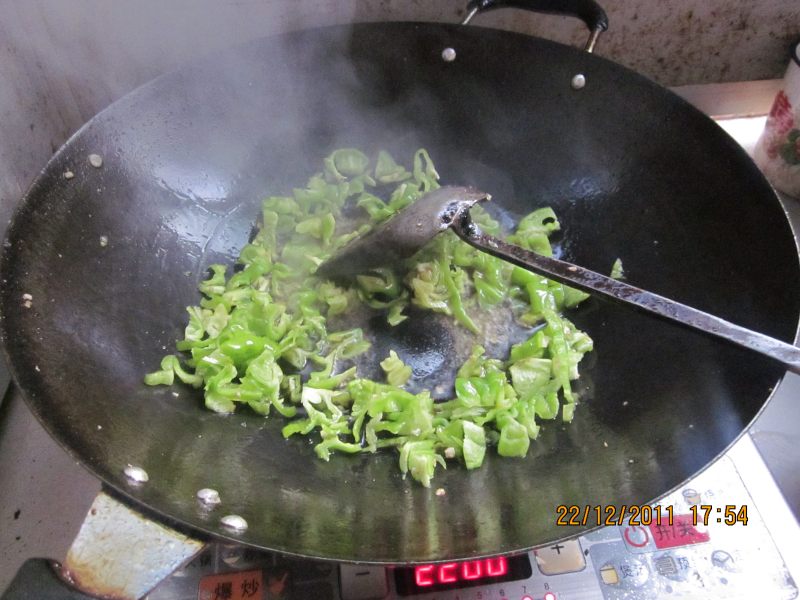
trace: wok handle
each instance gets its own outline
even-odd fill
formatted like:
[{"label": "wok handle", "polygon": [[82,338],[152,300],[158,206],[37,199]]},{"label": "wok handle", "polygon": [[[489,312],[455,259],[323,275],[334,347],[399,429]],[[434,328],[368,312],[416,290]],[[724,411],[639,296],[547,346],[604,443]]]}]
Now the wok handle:
[{"label": "wok handle", "polygon": [[699,310],[576,265],[532,252],[485,234],[473,223],[466,211],[452,226],[457,235],[472,246],[520,267],[590,293],[602,295],[652,314],[715,336],[769,357],[781,363],[787,370],[800,374],[800,348],[765,335],[739,326]]},{"label": "wok handle", "polygon": [[576,17],[582,20],[590,31],[590,36],[584,48],[588,52],[592,52],[601,32],[606,31],[609,23],[607,15],[603,8],[593,0],[469,0],[467,7],[468,15],[461,24],[468,24],[476,14],[500,8],[516,8],[536,12]]}]

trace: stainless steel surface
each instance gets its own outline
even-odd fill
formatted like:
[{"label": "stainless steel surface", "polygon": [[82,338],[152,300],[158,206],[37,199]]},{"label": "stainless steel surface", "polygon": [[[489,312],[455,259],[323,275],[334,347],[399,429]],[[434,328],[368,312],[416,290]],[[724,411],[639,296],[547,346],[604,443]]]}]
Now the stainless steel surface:
[{"label": "stainless steel surface", "polygon": [[474,7],[468,12],[461,22],[462,25],[468,25],[478,13],[478,7]]},{"label": "stainless steel surface", "polygon": [[603,30],[599,29],[593,29],[584,47],[584,51],[591,53],[593,52],[599,37]]},{"label": "stainless steel surface", "polygon": [[772,401],[751,428],[750,435],[762,456],[771,474],[774,478],[792,509],[796,519],[800,514],[800,459],[797,452],[800,447],[800,438],[796,405],[800,395],[800,376],[787,374]]},{"label": "stainless steel surface", "polygon": [[111,597],[120,600],[137,600],[145,595],[204,548],[205,543],[179,533],[148,519],[104,493],[100,493],[94,500],[77,536],[73,542],[61,567],[62,578],[72,583],[77,589],[92,596]]}]

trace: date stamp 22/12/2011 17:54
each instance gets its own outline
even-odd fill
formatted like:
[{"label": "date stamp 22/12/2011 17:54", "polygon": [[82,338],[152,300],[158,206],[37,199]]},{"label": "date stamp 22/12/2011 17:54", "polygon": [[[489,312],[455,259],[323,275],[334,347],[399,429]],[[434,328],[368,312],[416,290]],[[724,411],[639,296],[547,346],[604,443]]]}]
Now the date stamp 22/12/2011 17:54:
[{"label": "date stamp 22/12/2011 17:54", "polygon": [[[662,525],[673,526],[676,516],[672,505],[661,506],[639,505],[557,505],[556,510],[556,525],[561,526],[591,526],[654,525],[658,526]],[[710,505],[691,505],[688,516],[693,526],[708,526],[711,522],[732,526],[738,524],[746,525],[748,521],[747,505],[728,505],[717,507]]]}]

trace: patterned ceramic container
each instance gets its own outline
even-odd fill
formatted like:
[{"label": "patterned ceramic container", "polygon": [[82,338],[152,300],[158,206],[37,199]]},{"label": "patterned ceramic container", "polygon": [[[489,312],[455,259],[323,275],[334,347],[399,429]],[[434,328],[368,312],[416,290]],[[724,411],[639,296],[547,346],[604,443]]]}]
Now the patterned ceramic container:
[{"label": "patterned ceramic container", "polygon": [[792,55],[782,86],[775,99],[767,120],[765,128],[755,148],[754,159],[775,188],[800,200],[800,41],[793,46]]}]

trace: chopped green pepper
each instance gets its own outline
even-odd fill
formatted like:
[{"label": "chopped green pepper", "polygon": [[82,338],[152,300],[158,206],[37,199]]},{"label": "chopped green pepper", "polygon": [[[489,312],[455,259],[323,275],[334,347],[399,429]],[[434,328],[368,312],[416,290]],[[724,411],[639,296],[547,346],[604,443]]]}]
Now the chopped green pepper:
[{"label": "chopped green pepper", "polygon": [[[586,300],[587,294],[551,281],[476,250],[447,231],[395,270],[379,269],[358,275],[350,288],[315,276],[316,268],[337,249],[439,186],[439,174],[425,149],[415,152],[408,170],[384,150],[373,160],[356,148],[335,149],[323,162],[322,170],[287,196],[271,196],[262,201],[261,228],[242,250],[230,276],[225,265],[211,264],[209,276],[199,284],[200,304],[188,308],[188,321],[176,348],[186,356],[164,356],[159,370],[144,376],[147,385],[171,385],[176,381],[203,390],[206,408],[230,414],[242,403],[264,418],[276,413],[285,420],[283,436],[314,436],[316,456],[327,461],[333,453],[353,454],[395,447],[401,472],[429,487],[437,466],[445,467],[445,459],[460,459],[468,470],[480,468],[491,446],[500,456],[523,457],[540,430],[538,419],[572,421],[578,397],[571,387],[583,355],[592,350],[592,339],[559,313]],[[477,338],[470,356],[458,370],[450,399],[435,403],[427,390],[414,394],[403,388],[414,374],[393,349],[380,363],[387,383],[361,378],[353,360],[369,351],[370,343],[361,329],[330,330],[333,316],[346,315],[359,303],[382,313],[392,327],[406,320],[408,305],[448,315]],[[507,357],[487,357],[475,319],[501,305],[509,305],[518,321],[532,326],[528,339],[513,345]],[[551,208],[541,208],[522,218],[508,239],[536,252],[552,256],[549,236],[562,227]],[[483,207],[472,208],[473,220],[490,234],[503,236],[502,226]],[[611,275],[621,276],[621,263],[616,262]],[[360,215],[365,222],[354,222],[353,215]]]}]

